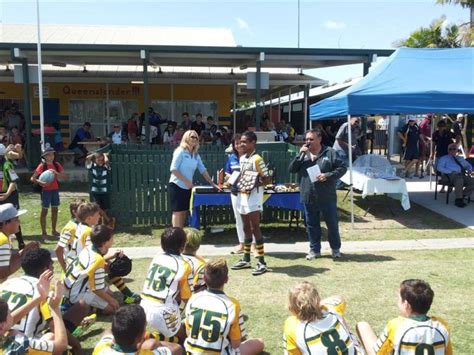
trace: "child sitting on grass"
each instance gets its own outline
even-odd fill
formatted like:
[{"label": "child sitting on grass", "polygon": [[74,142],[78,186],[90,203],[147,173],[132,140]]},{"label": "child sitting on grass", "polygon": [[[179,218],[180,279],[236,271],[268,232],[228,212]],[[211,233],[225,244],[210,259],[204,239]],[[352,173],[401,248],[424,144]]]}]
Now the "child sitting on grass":
[{"label": "child sitting on grass", "polygon": [[207,289],[193,295],[186,306],[186,317],[185,322],[187,337],[185,341],[186,354],[237,354],[241,353],[247,355],[260,354],[264,348],[264,343],[262,339],[252,339],[244,340],[244,334],[241,325],[241,313],[239,301],[224,294],[224,286],[228,281],[228,268],[224,259],[217,259],[207,263],[204,269],[204,279]]},{"label": "child sitting on grass", "polygon": [[[54,286],[54,290],[49,297],[51,280],[53,276],[53,272],[48,270],[41,275],[36,286],[37,291],[34,297],[26,300],[24,304],[12,311],[9,310],[8,304],[4,301],[0,301],[0,335],[2,339],[0,346],[0,353],[5,354],[61,354],[66,351],[68,342],[66,329],[62,317],[60,309],[60,305],[63,294],[64,287],[60,281],[57,281]],[[22,333],[10,329],[23,318],[33,309],[46,300],[47,300],[50,308],[53,322],[53,332],[47,333],[40,338],[29,338]]]},{"label": "child sitting on grass", "polygon": [[355,336],[351,333],[343,316],[345,308],[345,302],[342,298],[337,296],[321,300],[318,292],[312,283],[304,281],[294,286],[289,293],[288,308],[292,314],[285,322],[283,339],[285,354],[299,355],[300,354],[312,355],[321,354],[364,354],[361,349]]},{"label": "child sitting on grass", "polygon": [[154,257],[149,267],[141,296],[142,298],[141,305],[145,311],[149,325],[163,337],[169,338],[178,337],[184,340],[184,330],[181,326],[181,317],[179,307],[180,302],[186,303],[191,295],[191,291],[188,282],[189,276],[191,273],[191,267],[180,254],[183,252],[186,241],[186,235],[183,229],[178,227],[165,229],[161,236],[161,245],[163,252]]},{"label": "child sitting on grass", "polygon": [[200,256],[196,255],[198,250],[200,247],[202,239],[202,233],[198,230],[194,228],[184,228],[186,235],[186,242],[183,253],[181,255],[190,265],[192,270],[189,276],[188,281],[192,294],[200,291],[206,287],[205,283],[203,279],[203,273],[206,260]]},{"label": "child sitting on grass", "polygon": [[146,316],[142,307],[138,305],[128,305],[120,308],[115,314],[112,321],[112,330],[106,332],[94,349],[93,355],[136,354],[165,355],[182,355],[182,347],[176,344],[161,342],[154,339],[146,339]]},{"label": "child sitting on grass", "polygon": [[82,300],[90,306],[102,310],[104,314],[114,314],[119,307],[119,303],[114,297],[107,284],[106,279],[106,256],[113,244],[113,231],[108,227],[104,225],[98,225],[93,227],[90,237],[92,245],[85,248],[81,252],[68,267],[67,271],[64,278],[64,283],[66,287],[66,291],[64,300],[65,308],[69,307]]},{"label": "child sitting on grass", "polygon": [[367,354],[371,355],[400,354],[422,354],[451,355],[452,351],[451,338],[448,327],[446,322],[440,318],[436,317],[429,317],[427,314],[430,309],[434,297],[434,293],[429,284],[423,280],[415,279],[411,279],[401,282],[398,300],[398,305],[400,312],[400,316],[389,321],[382,334],[377,338],[369,323],[363,322],[357,323],[357,330],[360,338],[366,350]]}]

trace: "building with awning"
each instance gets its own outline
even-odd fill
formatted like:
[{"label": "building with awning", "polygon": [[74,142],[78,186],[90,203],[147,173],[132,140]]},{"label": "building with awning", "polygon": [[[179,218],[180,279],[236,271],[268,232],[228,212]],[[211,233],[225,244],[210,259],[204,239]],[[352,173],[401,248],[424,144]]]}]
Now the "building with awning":
[{"label": "building with awning", "polygon": [[[346,49],[271,48],[242,47],[237,45],[230,30],[223,28],[202,28],[60,25],[41,25],[45,124],[59,124],[63,140],[67,144],[74,134],[75,129],[87,121],[91,122],[96,136],[105,135],[114,123],[126,121],[134,112],[143,112],[147,106],[153,106],[165,118],[179,122],[182,112],[187,111],[193,116],[200,111],[204,116],[212,115],[222,124],[232,126],[235,119],[232,115],[238,101],[253,101],[257,103],[256,127],[260,119],[262,107],[261,102],[292,90],[308,92],[311,88],[325,85],[326,81],[307,74],[307,70],[350,64],[362,64],[366,72],[375,56],[389,56],[392,50]],[[0,111],[14,102],[18,103],[25,116],[33,118],[27,132],[39,124],[38,91],[30,67],[37,64],[36,29],[34,25],[0,24],[0,66],[4,66],[0,73]],[[250,72],[254,79],[253,86],[249,86],[247,80]],[[305,106],[304,124],[298,126],[306,127],[308,120]]]}]

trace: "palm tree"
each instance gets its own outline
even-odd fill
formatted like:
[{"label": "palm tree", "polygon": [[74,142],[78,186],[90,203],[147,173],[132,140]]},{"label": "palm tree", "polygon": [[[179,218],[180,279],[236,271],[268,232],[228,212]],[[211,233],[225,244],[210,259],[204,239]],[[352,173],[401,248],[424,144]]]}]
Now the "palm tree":
[{"label": "palm tree", "polygon": [[474,27],[474,0],[437,0],[437,3],[442,5],[449,4],[455,4],[460,5],[465,8],[470,8],[470,28],[473,29]]},{"label": "palm tree", "polygon": [[407,39],[401,40],[394,43],[394,46],[399,47],[426,48],[453,48],[460,47],[461,45],[459,30],[458,26],[454,25],[450,25],[443,30],[443,24],[445,20],[444,16],[439,19],[435,20],[426,28],[423,27],[411,33]]}]

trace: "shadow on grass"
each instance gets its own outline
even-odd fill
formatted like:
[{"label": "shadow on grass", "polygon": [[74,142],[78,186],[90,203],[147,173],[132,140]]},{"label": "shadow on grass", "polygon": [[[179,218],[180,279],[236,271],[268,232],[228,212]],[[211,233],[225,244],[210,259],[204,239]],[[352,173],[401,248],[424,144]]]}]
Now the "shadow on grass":
[{"label": "shadow on grass", "polygon": [[115,232],[118,233],[125,233],[133,235],[135,234],[144,235],[152,235],[153,233],[153,229],[157,229],[160,227],[152,226],[125,226],[117,225],[116,228]]},{"label": "shadow on grass", "polygon": [[309,277],[317,274],[321,274],[325,272],[331,270],[327,268],[320,268],[304,265],[291,265],[293,266],[279,267],[270,267],[271,272],[285,274],[292,277]]},{"label": "shadow on grass", "polygon": [[[103,333],[105,329],[103,329],[97,328],[99,329],[94,329],[89,331],[80,337],[79,338],[80,341],[82,342],[90,338],[96,337],[97,336]],[[110,319],[106,318],[108,319],[101,319],[101,321],[105,321],[110,322],[112,321],[111,317]],[[85,350],[84,348],[83,350]],[[86,353],[88,353],[87,351]]]},{"label": "shadow on grass", "polygon": [[[373,219],[378,220],[393,220],[406,228],[423,230],[424,229],[441,229],[445,230],[462,229],[466,227],[448,218],[412,202],[410,210],[406,211],[401,207],[400,201],[396,200],[384,195],[372,195],[365,198],[356,194],[354,197],[355,213],[355,223],[372,222]],[[343,208],[339,208],[340,216],[340,221],[350,223],[350,206],[347,200],[343,203]],[[363,217],[366,210],[371,207],[366,218]],[[433,191],[425,191],[426,194],[433,194]],[[433,203],[440,203],[435,201],[433,199]]]},{"label": "shadow on grass", "polygon": [[[338,263],[343,262],[358,262],[362,263],[371,262],[379,262],[392,261],[396,260],[396,258],[389,256],[382,255],[368,254],[351,254],[343,253],[341,258],[334,260]],[[330,257],[329,255],[328,258]]]}]

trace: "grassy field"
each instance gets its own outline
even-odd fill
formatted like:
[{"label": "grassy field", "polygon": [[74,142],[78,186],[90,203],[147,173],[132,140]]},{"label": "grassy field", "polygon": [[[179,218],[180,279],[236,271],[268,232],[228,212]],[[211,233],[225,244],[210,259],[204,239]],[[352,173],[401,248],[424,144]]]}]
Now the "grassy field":
[{"label": "grassy field", "polygon": [[[268,257],[267,263],[274,271],[258,277],[251,276],[249,270],[231,271],[230,280],[226,288],[228,294],[239,299],[243,310],[249,317],[247,328],[251,336],[264,338],[266,343],[266,351],[271,354],[281,353],[281,338],[283,322],[289,314],[286,308],[286,297],[289,287],[301,280],[308,280],[316,284],[323,298],[338,293],[347,299],[346,317],[351,327],[358,321],[365,320],[370,322],[377,333],[381,331],[388,320],[397,316],[397,294],[400,281],[407,278],[421,278],[429,281],[435,292],[435,298],[430,314],[440,316],[449,322],[452,334],[455,354],[474,354],[474,324],[469,310],[474,307],[474,284],[467,281],[472,279],[472,268],[466,264],[471,263],[474,257],[474,250],[451,250],[447,251],[427,251],[345,255],[344,261],[333,262],[329,257],[313,261],[302,260],[302,255],[293,254],[275,257]],[[141,290],[149,263],[148,259],[134,260],[133,272],[128,282],[132,290]],[[108,319],[100,319],[82,339],[84,347],[89,354],[104,328],[109,327]],[[231,264],[238,259],[230,257],[226,260]]]},{"label": "grassy field", "polygon": [[[374,197],[371,201],[371,211],[367,216],[363,217],[368,201],[356,198],[355,211],[356,216],[354,229],[350,226],[349,204],[348,200],[342,202],[344,194],[342,190],[339,197],[341,240],[359,241],[366,240],[401,240],[437,238],[474,237],[473,231],[447,218],[432,212],[418,205],[413,205],[409,211],[404,212],[398,202],[383,196]],[[154,246],[159,245],[159,237],[164,227],[141,226],[131,227],[119,225],[115,238],[117,247],[146,246]],[[29,193],[21,195],[21,207],[29,210],[28,214],[22,216],[22,227],[27,239],[37,239],[40,234],[39,222],[40,202],[38,194]],[[276,243],[306,240],[305,232],[301,225],[298,229],[289,229],[287,223],[275,221],[263,224],[263,234],[270,238],[270,242]],[[230,245],[236,243],[235,225],[223,225],[224,231],[216,234],[206,231],[203,243],[208,244],[225,244]],[[59,230],[70,219],[68,205],[75,195],[87,199],[88,195],[84,193],[68,193],[63,195],[60,209],[58,226]],[[56,240],[46,241],[46,247],[52,247]],[[391,204],[396,216],[393,216],[386,204]],[[121,218],[117,217],[119,223]]]}]

